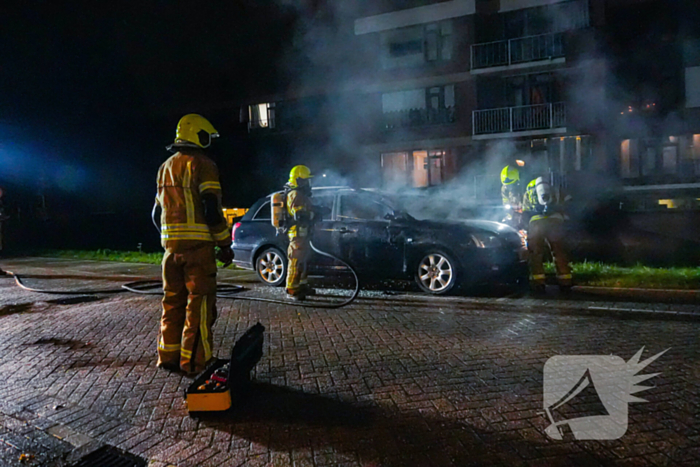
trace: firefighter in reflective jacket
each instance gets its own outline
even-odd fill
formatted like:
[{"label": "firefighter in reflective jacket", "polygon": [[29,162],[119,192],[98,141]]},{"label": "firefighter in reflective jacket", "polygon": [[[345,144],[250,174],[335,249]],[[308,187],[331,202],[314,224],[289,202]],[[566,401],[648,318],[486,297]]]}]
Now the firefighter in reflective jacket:
[{"label": "firefighter in reflective jacket", "polygon": [[288,257],[288,268],[286,282],[286,291],[288,295],[297,300],[303,300],[307,295],[315,295],[315,291],[307,283],[306,261],[310,250],[310,236],[315,215],[311,199],[310,179],[312,176],[309,168],[300,164],[291,170],[289,180],[285,188],[287,192],[286,197],[287,210],[291,225],[288,231],[289,244],[287,253]]},{"label": "firefighter in reflective jacket", "polygon": [[572,283],[572,275],[564,245],[564,232],[563,225],[566,217],[563,208],[564,202],[569,200],[564,197],[561,189],[552,187],[542,176],[528,183],[523,199],[523,205],[524,213],[529,217],[528,242],[531,286],[535,293],[544,293],[545,287],[545,275],[543,263],[547,243],[554,258],[558,284],[561,290],[566,292],[570,291]]},{"label": "firefighter in reflective jacket", "polygon": [[212,356],[212,326],[216,319],[216,258],[226,265],[232,263],[231,235],[221,210],[221,189],[217,166],[204,152],[218,135],[212,124],[200,115],[188,114],[178,122],[175,142],[167,148],[176,153],[160,166],[157,178],[157,194],[153,212],[154,223],[157,209],[161,210],[160,222],[161,242],[165,250],[162,265],[163,286],[164,292],[158,351],[158,366],[172,371],[181,370],[188,374],[201,373]]},{"label": "firefighter in reflective jacket", "polygon": [[504,167],[501,173],[501,180],[502,186],[501,190],[503,207],[506,209],[506,215],[502,222],[512,226],[518,230],[524,229],[523,223],[522,208],[523,193],[521,188],[520,179],[520,172],[518,168],[511,165]]}]

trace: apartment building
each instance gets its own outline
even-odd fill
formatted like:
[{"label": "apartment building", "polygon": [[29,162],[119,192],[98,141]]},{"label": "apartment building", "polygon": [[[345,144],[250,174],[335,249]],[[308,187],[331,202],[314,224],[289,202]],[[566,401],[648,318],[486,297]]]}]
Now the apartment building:
[{"label": "apartment building", "polygon": [[[427,187],[459,182],[473,198],[497,200],[499,168],[516,158],[524,161],[531,174],[549,173],[552,178],[584,194],[603,179],[606,187],[615,186],[637,200],[634,209],[665,209],[685,204],[694,206],[700,195],[700,55],[693,25],[683,7],[669,12],[667,2],[638,0],[452,0],[437,2],[409,2],[412,8],[386,8],[384,4],[352,20],[349,51],[365,54],[363,66],[346,76],[347,80],[319,86],[313,90],[289,92],[249,104],[245,110],[251,137],[260,141],[279,140],[294,145],[333,147],[335,131],[346,130],[356,136],[343,144],[335,164],[366,168],[359,179],[387,188]],[[332,117],[341,105],[356,122],[339,124]],[[636,75],[624,79],[626,66]],[[324,125],[334,126],[334,132],[324,131]],[[666,18],[660,21],[655,8]]]},{"label": "apartment building", "polygon": [[[602,144],[591,137],[590,122],[574,117],[578,114],[567,92],[584,68],[589,72],[604,73],[605,67],[598,64],[591,36],[602,5],[594,1],[505,0],[484,2],[456,0],[359,18],[355,22],[355,32],[359,40],[379,42],[384,89],[380,96],[386,131],[362,149],[367,158],[379,158],[384,182],[394,185],[403,183],[418,187],[443,183],[460,174],[460,183],[472,183],[474,195],[493,196],[498,187],[497,171],[516,156],[538,172],[551,170],[560,175],[599,167],[604,161],[594,161],[596,144]],[[606,76],[597,76],[594,81],[604,82]],[[406,138],[406,128],[415,130]],[[605,89],[590,89],[600,94]],[[401,137],[393,138],[392,131]]]}]

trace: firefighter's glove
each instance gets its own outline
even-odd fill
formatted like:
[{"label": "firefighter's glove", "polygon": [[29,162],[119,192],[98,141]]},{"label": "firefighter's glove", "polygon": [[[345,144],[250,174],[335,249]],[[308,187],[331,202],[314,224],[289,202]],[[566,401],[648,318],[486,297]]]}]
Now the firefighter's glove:
[{"label": "firefighter's glove", "polygon": [[216,255],[217,260],[223,263],[223,267],[225,268],[232,264],[235,256],[233,251],[230,246],[225,247],[221,247],[217,250]]}]

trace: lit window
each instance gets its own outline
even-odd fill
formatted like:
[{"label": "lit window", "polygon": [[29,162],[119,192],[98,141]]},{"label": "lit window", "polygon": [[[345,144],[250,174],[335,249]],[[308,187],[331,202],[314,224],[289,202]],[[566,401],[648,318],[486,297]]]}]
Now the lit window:
[{"label": "lit window", "polygon": [[633,178],[639,176],[639,169],[637,149],[637,140],[632,140],[628,139],[622,141],[621,146],[620,158],[621,176],[624,178]]},{"label": "lit window", "polygon": [[249,106],[249,129],[260,128],[275,128],[275,103],[262,103]]}]

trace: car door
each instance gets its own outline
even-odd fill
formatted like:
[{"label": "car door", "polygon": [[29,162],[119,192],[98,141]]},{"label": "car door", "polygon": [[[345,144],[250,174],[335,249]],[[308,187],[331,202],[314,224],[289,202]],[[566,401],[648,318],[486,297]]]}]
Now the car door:
[{"label": "car door", "polygon": [[[331,194],[318,195],[314,194],[311,200],[315,208],[328,208],[329,213],[316,223],[311,240],[314,246],[321,251],[333,254],[337,253],[336,248],[333,247],[333,210],[335,202],[335,196]],[[312,252],[309,261],[309,266],[314,269],[319,268],[325,268],[333,265],[334,261],[327,257]]]},{"label": "car door", "polygon": [[341,258],[345,259],[358,270],[366,274],[376,274],[378,278],[393,277],[402,269],[402,247],[395,242],[390,229],[391,221],[385,216],[393,214],[393,209],[382,201],[381,197],[365,192],[348,192],[339,194],[336,218],[333,230],[333,238]]}]

